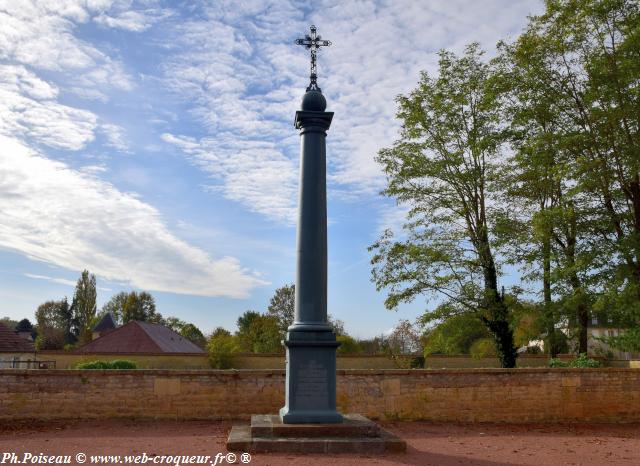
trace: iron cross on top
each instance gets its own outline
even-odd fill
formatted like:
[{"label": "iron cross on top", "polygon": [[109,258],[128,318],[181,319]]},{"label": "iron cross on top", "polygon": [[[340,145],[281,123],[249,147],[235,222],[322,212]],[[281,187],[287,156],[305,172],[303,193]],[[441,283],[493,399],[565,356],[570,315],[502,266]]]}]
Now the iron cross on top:
[{"label": "iron cross on top", "polygon": [[305,39],[296,39],[295,43],[298,45],[302,45],[311,50],[311,64],[310,83],[306,90],[308,91],[313,90],[321,91],[317,84],[317,73],[316,64],[317,52],[321,46],[330,46],[331,42],[327,40],[322,40],[320,36],[316,34],[317,28],[313,25],[311,25],[310,30],[311,31],[310,35],[305,35]]}]

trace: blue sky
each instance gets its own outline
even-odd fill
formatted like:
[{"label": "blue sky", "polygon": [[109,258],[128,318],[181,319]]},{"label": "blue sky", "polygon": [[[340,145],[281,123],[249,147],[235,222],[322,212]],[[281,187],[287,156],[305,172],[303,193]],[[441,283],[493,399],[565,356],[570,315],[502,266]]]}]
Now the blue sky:
[{"label": "blue sky", "polygon": [[527,15],[542,12],[542,2],[505,0],[468,1],[241,1],[185,2],[97,0],[57,1],[0,0],[0,316],[33,319],[35,308],[46,300],[72,296],[74,283],[84,267],[97,275],[99,306],[121,290],[148,290],[156,297],[158,312],[193,322],[207,332],[218,326],[234,329],[237,317],[248,308],[264,312],[275,289],[293,280],[295,269],[295,224],[298,177],[299,137],[292,120],[308,81],[308,52],[293,43],[313,24],[333,45],[319,53],[319,83],[335,116],[328,137],[329,313],[345,322],[349,334],[368,338],[387,331],[401,318],[413,320],[430,304],[422,300],[390,312],[383,307],[384,296],[371,284],[368,247],[385,228],[401,225],[403,210],[378,194],[386,182],[374,160],[377,151],[393,142],[397,134],[395,97],[415,87],[421,70],[435,71],[439,48],[460,52],[468,42],[477,41],[492,55],[497,41],[516,37],[526,23]]}]

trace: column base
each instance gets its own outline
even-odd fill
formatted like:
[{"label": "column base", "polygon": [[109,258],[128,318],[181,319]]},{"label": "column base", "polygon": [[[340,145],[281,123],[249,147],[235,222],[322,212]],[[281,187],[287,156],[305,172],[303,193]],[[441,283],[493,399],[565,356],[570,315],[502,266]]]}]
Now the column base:
[{"label": "column base", "polygon": [[313,332],[297,331],[289,331],[284,342],[286,349],[286,384],[285,405],[280,411],[280,421],[286,424],[322,423],[341,423],[343,419],[336,409],[336,349],[340,344],[332,331]]},{"label": "column base", "polygon": [[309,424],[313,423],[322,424],[328,424],[343,423],[343,416],[336,411],[332,412],[328,411],[317,411],[313,410],[305,411],[306,410],[293,411],[286,407],[282,407],[279,412],[279,416],[283,424]]}]

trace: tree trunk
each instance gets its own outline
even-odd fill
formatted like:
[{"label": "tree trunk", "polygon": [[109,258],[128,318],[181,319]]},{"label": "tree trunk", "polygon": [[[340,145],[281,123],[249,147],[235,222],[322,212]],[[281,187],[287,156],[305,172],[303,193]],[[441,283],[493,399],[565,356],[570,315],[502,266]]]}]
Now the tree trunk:
[{"label": "tree trunk", "polygon": [[497,277],[497,273],[494,260],[490,248],[486,228],[482,228],[478,243],[479,247],[479,255],[483,270],[484,280],[484,307],[487,311],[488,316],[482,318],[484,323],[492,334],[496,345],[497,355],[503,368],[514,368],[516,364],[517,353],[513,339],[513,332],[509,325],[508,316],[508,309],[504,302],[504,297],[498,292]]},{"label": "tree trunk", "polygon": [[633,180],[630,184],[629,190],[631,199],[632,206],[634,235],[635,237],[634,245],[635,253],[635,260],[633,266],[632,275],[635,282],[636,290],[636,295],[639,301],[640,299],[640,174],[636,174]]},{"label": "tree trunk", "polygon": [[576,221],[573,206],[570,206],[569,232],[565,251],[568,267],[570,271],[569,277],[569,281],[573,291],[574,298],[577,302],[576,311],[576,315],[578,326],[578,354],[588,352],[588,327],[589,313],[585,295],[582,288],[582,284],[575,269],[575,258],[577,238],[576,231]]},{"label": "tree trunk", "polygon": [[558,342],[556,341],[555,322],[555,318],[553,314],[551,291],[551,240],[548,233],[543,240],[542,248],[543,256],[543,292],[544,318],[547,335],[547,347],[545,349],[551,358],[555,358],[558,353]]}]

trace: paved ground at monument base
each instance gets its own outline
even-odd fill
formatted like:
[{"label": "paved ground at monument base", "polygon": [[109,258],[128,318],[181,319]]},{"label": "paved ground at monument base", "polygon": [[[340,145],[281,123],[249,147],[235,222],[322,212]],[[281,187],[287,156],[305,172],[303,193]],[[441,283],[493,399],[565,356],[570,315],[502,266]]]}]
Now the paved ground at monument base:
[{"label": "paved ground at monument base", "polygon": [[[389,465],[393,464],[418,465],[550,465],[640,465],[640,424],[598,425],[552,425],[438,424],[419,422],[383,422],[383,426],[406,440],[408,445],[408,453],[381,456],[351,455],[332,456],[252,455],[250,465],[305,465],[328,464],[332,466],[360,464]],[[163,455],[214,455],[218,452],[226,453],[224,446],[231,423],[193,421],[187,422],[114,420],[110,421],[81,421],[15,425],[0,421],[0,463],[4,452],[16,452],[21,459],[24,452],[51,454],[124,455],[132,454]]]}]

